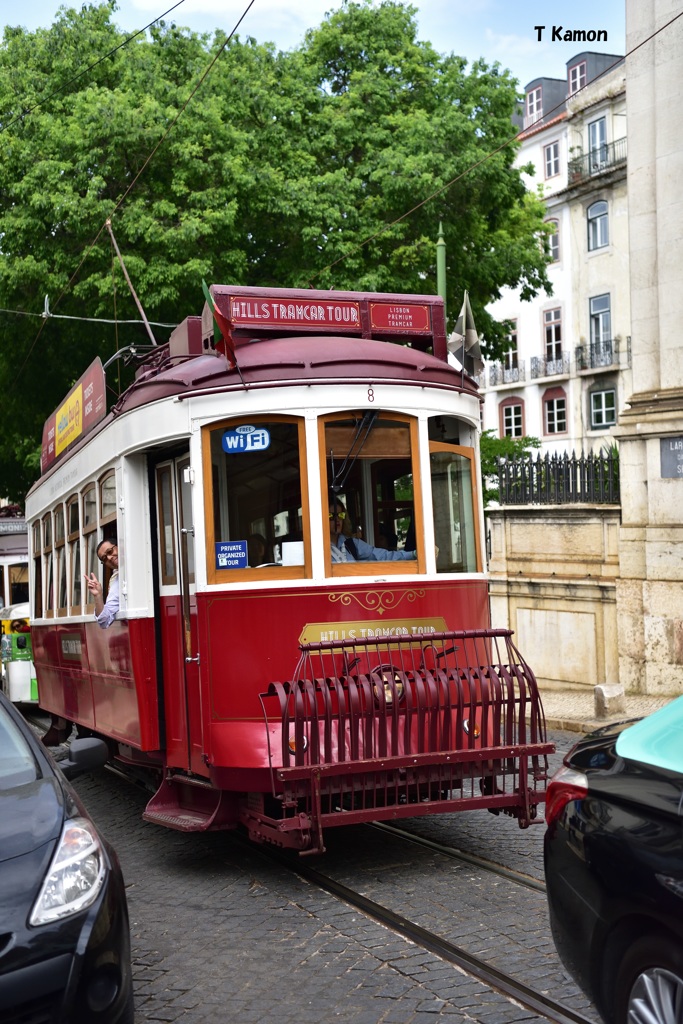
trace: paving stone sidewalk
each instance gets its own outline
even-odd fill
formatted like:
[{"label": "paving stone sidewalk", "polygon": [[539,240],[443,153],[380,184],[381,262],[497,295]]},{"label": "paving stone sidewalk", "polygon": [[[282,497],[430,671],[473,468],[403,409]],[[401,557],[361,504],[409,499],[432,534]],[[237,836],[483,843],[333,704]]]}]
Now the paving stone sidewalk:
[{"label": "paving stone sidewalk", "polygon": [[644,717],[654,712],[676,698],[671,696],[652,696],[636,694],[624,694],[623,699],[624,710],[611,712],[604,717],[597,717],[595,687],[587,686],[581,689],[568,689],[558,690],[541,688],[541,695],[548,728],[585,733],[588,733],[611,722]]}]

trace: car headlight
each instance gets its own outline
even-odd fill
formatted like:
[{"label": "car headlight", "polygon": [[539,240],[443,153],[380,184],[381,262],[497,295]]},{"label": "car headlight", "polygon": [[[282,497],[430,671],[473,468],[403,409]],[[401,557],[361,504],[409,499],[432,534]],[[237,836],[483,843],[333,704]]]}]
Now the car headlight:
[{"label": "car headlight", "polygon": [[29,920],[30,925],[41,925],[78,913],[92,904],[101,890],[105,876],[105,862],[103,850],[98,836],[90,822],[82,818],[74,818],[66,822],[56,851]]}]

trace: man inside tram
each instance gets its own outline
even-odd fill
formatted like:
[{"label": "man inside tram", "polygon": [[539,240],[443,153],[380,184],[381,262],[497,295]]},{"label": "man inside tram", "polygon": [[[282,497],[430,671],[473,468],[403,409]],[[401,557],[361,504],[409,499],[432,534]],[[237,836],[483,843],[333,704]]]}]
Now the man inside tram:
[{"label": "man inside tram", "polygon": [[334,495],[330,500],[329,511],[331,554],[332,562],[403,560],[415,560],[417,556],[416,550],[388,550],[384,548],[374,547],[358,537],[346,536],[344,526],[347,515],[345,505]]},{"label": "man inside tram", "polygon": [[96,550],[97,557],[101,563],[110,574],[106,602],[103,593],[103,587],[94,573],[86,574],[85,579],[88,590],[93,595],[95,607],[95,617],[101,629],[105,629],[112,625],[119,610],[118,548],[115,541],[104,539],[99,544]]}]

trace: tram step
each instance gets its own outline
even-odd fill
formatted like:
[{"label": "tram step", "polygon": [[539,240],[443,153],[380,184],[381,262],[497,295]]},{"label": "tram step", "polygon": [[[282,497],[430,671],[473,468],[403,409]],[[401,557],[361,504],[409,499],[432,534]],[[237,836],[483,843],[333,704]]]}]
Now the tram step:
[{"label": "tram step", "polygon": [[165,779],[149,802],[143,814],[144,820],[180,831],[189,832],[233,828],[238,824],[234,795],[209,787],[198,787],[171,779]]},{"label": "tram step", "polygon": [[207,830],[210,826],[212,816],[195,811],[178,808],[176,812],[152,810],[148,808],[143,814],[144,820],[180,831],[200,831]]}]

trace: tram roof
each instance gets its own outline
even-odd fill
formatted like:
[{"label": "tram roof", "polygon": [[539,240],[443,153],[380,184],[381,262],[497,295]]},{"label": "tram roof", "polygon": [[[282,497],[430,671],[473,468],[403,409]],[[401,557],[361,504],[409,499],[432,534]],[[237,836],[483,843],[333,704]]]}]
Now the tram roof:
[{"label": "tram roof", "polygon": [[237,349],[238,367],[231,367],[223,355],[203,355],[178,361],[169,358],[160,366],[142,370],[136,380],[121,397],[114,410],[118,414],[165,398],[225,389],[230,391],[253,387],[280,387],[314,383],[345,384],[363,381],[444,388],[477,395],[479,391],[474,381],[461,371],[430,354],[385,341],[362,339],[336,335],[308,336],[256,340]]},{"label": "tram roof", "polygon": [[209,291],[218,319],[228,323],[237,366],[226,355],[226,346],[220,338],[214,345],[214,311],[206,303],[202,315],[188,317],[173,333],[168,343],[152,350],[140,366],[134,380],[107,416],[105,373],[100,360],[96,358],[44,425],[41,461],[42,475],[113,417],[166,398],[249,388],[284,387],[315,383],[331,385],[368,382],[439,388],[478,395],[476,383],[464,372],[448,364],[443,300],[437,296],[347,292],[212,285]]}]

